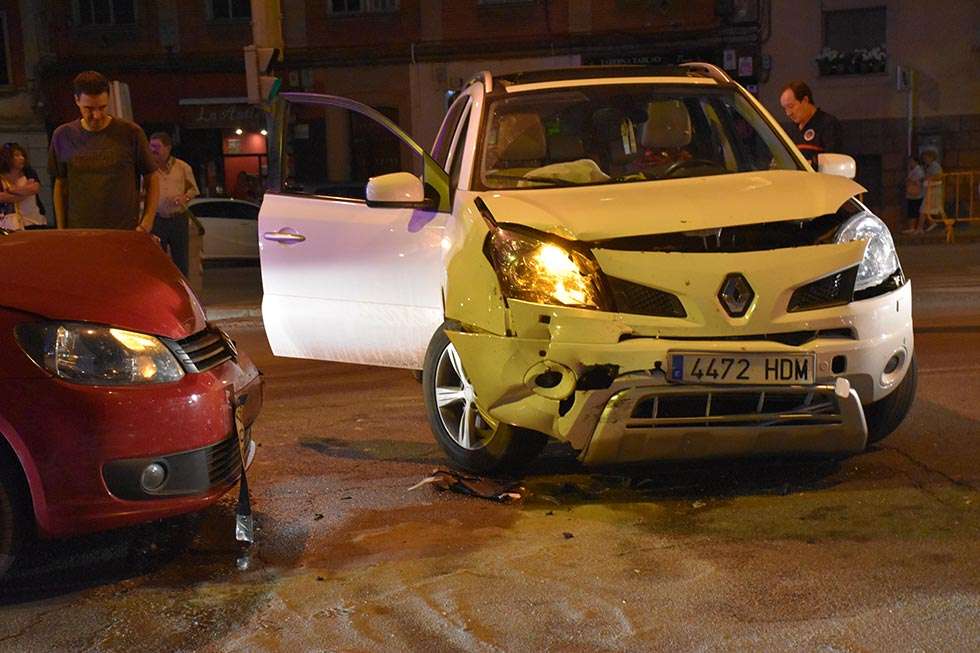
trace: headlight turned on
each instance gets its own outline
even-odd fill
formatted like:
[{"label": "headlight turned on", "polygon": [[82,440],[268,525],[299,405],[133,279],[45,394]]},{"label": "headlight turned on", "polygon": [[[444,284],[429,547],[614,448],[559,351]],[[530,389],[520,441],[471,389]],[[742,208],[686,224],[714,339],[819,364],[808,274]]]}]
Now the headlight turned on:
[{"label": "headlight turned on", "polygon": [[165,383],[180,380],[184,375],[184,370],[169,349],[156,337],[126,330],[82,323],[34,323],[19,325],[16,330],[18,344],[36,364],[59,378],[77,384],[121,386]]},{"label": "headlight turned on", "polygon": [[858,292],[879,286],[900,271],[899,261],[893,239],[887,226],[867,208],[855,200],[851,200],[844,208],[853,210],[853,216],[839,228],[835,242],[842,243],[858,240],[868,241],[863,260],[859,266],[854,291]]},{"label": "headlight turned on", "polygon": [[596,263],[583,253],[556,243],[513,231],[499,228],[490,233],[488,254],[495,269],[505,297],[538,303],[593,309],[603,308],[600,274]]}]

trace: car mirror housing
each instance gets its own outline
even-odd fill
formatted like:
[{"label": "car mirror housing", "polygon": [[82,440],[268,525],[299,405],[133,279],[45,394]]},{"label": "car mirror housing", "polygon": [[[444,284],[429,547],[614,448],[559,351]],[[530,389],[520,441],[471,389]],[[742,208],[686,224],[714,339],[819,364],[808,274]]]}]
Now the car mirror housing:
[{"label": "car mirror housing", "polygon": [[856,162],[852,157],[847,155],[834,153],[820,153],[817,158],[817,168],[820,173],[829,174],[852,179],[856,176]]},{"label": "car mirror housing", "polygon": [[422,181],[419,177],[407,172],[397,172],[370,178],[366,187],[366,199],[368,206],[379,208],[401,208],[432,209],[436,208],[432,201],[431,193],[427,193]]}]

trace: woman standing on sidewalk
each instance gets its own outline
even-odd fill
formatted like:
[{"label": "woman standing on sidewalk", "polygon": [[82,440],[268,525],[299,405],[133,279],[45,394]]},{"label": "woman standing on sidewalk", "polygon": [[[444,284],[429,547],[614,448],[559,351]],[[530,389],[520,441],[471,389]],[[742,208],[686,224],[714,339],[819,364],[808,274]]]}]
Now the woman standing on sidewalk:
[{"label": "woman standing on sidewalk", "polygon": [[925,168],[924,197],[921,204],[918,221],[915,227],[904,232],[911,234],[920,235],[932,230],[938,226],[940,221],[945,219],[942,174],[942,169],[937,159],[937,151],[933,148],[927,148],[921,154]]}]

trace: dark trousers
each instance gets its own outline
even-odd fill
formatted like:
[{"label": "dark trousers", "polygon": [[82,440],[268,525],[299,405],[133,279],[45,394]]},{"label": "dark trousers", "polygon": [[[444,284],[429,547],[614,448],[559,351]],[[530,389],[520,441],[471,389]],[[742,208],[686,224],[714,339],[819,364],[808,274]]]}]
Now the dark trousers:
[{"label": "dark trousers", "polygon": [[189,221],[186,213],[179,213],[171,217],[157,215],[154,222],[152,233],[160,239],[160,243],[164,250],[168,251],[174,263],[186,277],[189,269],[188,260],[189,237],[188,228]]}]

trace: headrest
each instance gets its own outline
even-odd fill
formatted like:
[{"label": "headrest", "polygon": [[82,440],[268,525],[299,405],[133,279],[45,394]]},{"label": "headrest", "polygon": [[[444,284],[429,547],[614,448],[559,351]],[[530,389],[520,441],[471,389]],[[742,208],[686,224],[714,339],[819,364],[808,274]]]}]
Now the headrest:
[{"label": "headrest", "polygon": [[548,159],[553,162],[573,161],[585,157],[585,150],[582,139],[574,135],[562,134],[555,134],[548,137],[547,141],[548,147]]},{"label": "headrest", "polygon": [[641,142],[644,147],[660,149],[685,147],[690,144],[692,131],[690,117],[687,109],[681,100],[660,100],[649,103],[647,109],[647,120],[644,125]]},{"label": "headrest", "polygon": [[543,160],[547,154],[545,131],[540,116],[536,113],[508,113],[500,116],[497,135],[497,161],[513,161]]}]

